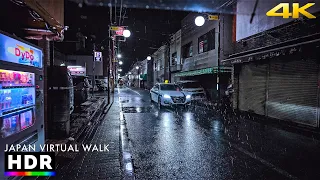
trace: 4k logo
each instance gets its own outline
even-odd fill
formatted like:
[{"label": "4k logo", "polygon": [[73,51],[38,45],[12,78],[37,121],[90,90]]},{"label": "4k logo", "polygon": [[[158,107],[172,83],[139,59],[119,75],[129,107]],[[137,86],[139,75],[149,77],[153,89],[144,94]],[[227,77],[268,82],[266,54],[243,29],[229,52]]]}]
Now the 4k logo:
[{"label": "4k logo", "polygon": [[[270,17],[275,16],[277,16],[285,18],[291,18],[289,17],[295,18],[299,18],[300,14],[304,15],[305,16],[310,19],[317,18],[306,10],[316,4],[314,3],[308,3],[303,6],[301,6],[300,8],[299,3],[292,3],[292,12],[290,12],[289,5],[289,3],[281,3],[279,4],[267,12],[266,15]],[[279,11],[281,9],[282,7],[282,12],[276,12]]]}]

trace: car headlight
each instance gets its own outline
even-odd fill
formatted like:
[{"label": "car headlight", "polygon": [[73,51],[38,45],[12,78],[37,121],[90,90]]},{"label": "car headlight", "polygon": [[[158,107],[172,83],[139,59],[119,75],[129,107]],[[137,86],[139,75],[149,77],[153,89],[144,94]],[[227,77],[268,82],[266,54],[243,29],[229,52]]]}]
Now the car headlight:
[{"label": "car headlight", "polygon": [[186,98],[189,99],[191,98],[191,95],[187,95]]},{"label": "car headlight", "polygon": [[169,95],[165,94],[163,97],[167,99],[170,99],[171,97]]}]

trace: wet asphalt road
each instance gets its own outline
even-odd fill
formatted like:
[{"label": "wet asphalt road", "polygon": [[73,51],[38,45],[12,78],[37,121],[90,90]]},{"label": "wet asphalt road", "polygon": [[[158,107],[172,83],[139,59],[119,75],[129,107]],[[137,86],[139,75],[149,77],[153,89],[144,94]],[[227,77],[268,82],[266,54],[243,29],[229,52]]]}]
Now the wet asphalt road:
[{"label": "wet asphalt road", "polygon": [[166,109],[159,111],[155,103],[151,103],[148,91],[142,90],[135,90],[127,88],[121,88],[116,93],[115,99],[119,97],[119,101],[127,124],[128,134],[130,140],[136,179],[320,179],[320,142],[314,139],[277,129],[273,127],[239,118],[237,121],[228,121],[229,123],[225,123],[224,118],[218,116],[213,112],[209,112],[202,109],[184,110]]}]

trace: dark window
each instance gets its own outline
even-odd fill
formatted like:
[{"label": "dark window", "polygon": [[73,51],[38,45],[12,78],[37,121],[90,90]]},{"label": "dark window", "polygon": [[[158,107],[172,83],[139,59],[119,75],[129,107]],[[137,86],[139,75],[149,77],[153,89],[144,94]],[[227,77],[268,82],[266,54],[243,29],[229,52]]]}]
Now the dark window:
[{"label": "dark window", "polygon": [[197,82],[187,82],[179,84],[182,88],[201,88],[201,84]]},{"label": "dark window", "polygon": [[207,33],[203,35],[198,38],[198,50],[199,54],[205,52],[215,49],[215,29],[210,30],[208,33]]},{"label": "dark window", "polygon": [[193,55],[193,49],[192,42],[191,42],[187,44],[182,47],[182,57],[185,58],[192,57]]},{"label": "dark window", "polygon": [[171,65],[176,65],[177,63],[177,52],[176,52],[172,54],[171,57]]}]

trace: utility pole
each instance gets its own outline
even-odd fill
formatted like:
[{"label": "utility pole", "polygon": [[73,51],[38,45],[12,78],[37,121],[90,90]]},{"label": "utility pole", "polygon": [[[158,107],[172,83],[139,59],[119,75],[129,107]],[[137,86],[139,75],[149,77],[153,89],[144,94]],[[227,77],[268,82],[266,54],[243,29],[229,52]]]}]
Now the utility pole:
[{"label": "utility pole", "polygon": [[93,76],[92,87],[93,85],[92,92],[92,98],[94,96],[94,92],[95,82],[95,60],[96,62],[95,57],[95,53],[96,49],[95,45],[96,46],[94,41],[93,46]]}]

